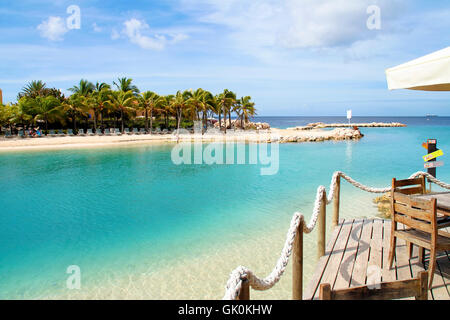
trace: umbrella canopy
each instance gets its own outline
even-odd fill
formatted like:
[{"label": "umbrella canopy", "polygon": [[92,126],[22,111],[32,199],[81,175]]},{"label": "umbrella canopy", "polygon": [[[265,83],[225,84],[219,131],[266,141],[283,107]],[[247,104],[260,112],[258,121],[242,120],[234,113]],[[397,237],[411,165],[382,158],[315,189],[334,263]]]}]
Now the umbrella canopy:
[{"label": "umbrella canopy", "polygon": [[387,81],[389,90],[398,89],[405,89],[431,91],[450,91],[450,47],[446,48],[414,60],[386,70]]}]

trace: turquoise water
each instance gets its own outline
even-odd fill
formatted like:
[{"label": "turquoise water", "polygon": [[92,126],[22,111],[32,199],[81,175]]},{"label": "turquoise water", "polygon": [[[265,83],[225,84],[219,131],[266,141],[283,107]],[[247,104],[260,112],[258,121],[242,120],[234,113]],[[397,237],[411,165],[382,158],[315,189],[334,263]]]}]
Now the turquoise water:
[{"label": "turquoise water", "polygon": [[[437,138],[439,148],[445,152],[450,149],[450,126],[413,126],[405,128],[363,128],[365,138],[356,142],[335,142],[292,144],[283,144],[279,146],[280,168],[276,175],[260,176],[261,165],[174,165],[170,159],[171,145],[125,147],[93,150],[5,153],[0,155],[0,181],[2,188],[0,202],[0,299],[43,298],[64,293],[67,276],[66,269],[69,265],[80,265],[84,287],[91,288],[104,281],[135,273],[152,273],[174,261],[182,261],[212,250],[219,250],[220,243],[244,239],[247,235],[278,224],[287,225],[294,211],[311,212],[317,186],[322,184],[328,187],[332,173],[336,170],[344,171],[356,179],[371,186],[388,186],[392,177],[407,177],[412,173],[423,169],[422,155],[426,152],[420,145],[428,138]],[[343,198],[359,197],[358,191],[344,183]],[[438,169],[438,178],[450,181],[450,171],[445,166]],[[446,154],[438,160],[447,161]]]}]

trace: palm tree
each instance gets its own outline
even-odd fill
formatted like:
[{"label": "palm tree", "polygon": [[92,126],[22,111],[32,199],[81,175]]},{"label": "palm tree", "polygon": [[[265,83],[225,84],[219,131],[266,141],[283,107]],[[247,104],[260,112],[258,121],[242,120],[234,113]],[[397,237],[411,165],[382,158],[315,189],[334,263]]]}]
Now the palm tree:
[{"label": "palm tree", "polygon": [[118,110],[120,112],[121,124],[121,132],[124,133],[124,116],[127,112],[132,111],[136,100],[136,98],[131,90],[126,92],[120,91],[116,91],[112,92],[109,96],[110,100],[105,102],[106,105],[111,106],[114,110]]},{"label": "palm tree", "polygon": [[106,90],[111,89],[110,85],[106,83],[102,82],[103,83],[96,82],[95,88],[94,91],[97,92],[104,90]]},{"label": "palm tree", "polygon": [[153,129],[153,112],[157,104],[161,99],[159,95],[154,92],[150,91],[148,91],[141,93],[141,94],[138,98],[139,104],[138,109],[146,111],[145,112],[145,129],[148,134],[149,131],[149,114],[150,116],[150,133],[152,133]]},{"label": "palm tree", "polygon": [[41,80],[35,80],[30,82],[23,87],[21,91],[18,95],[18,100],[23,97],[34,98],[38,97],[39,96],[44,96],[47,88],[46,87],[46,83],[45,83]]},{"label": "palm tree", "polygon": [[189,92],[187,91],[183,91],[185,92],[178,91],[171,101],[170,102],[170,106],[174,109],[176,115],[177,131],[178,134],[179,130],[182,117],[183,110],[185,109],[188,104],[189,98]]},{"label": "palm tree", "polygon": [[158,101],[157,106],[156,104],[156,109],[161,115],[161,119],[164,118],[165,129],[169,127],[169,116],[172,112],[172,104],[175,97],[174,95],[165,95],[167,96],[162,96]]},{"label": "palm tree", "polygon": [[72,86],[74,87],[67,89],[72,92],[86,97],[93,92],[94,92],[95,88],[96,88],[95,85],[87,80],[83,79],[81,79],[78,86]]},{"label": "palm tree", "polygon": [[218,102],[220,107],[219,110],[219,118],[220,120],[220,115],[223,111],[224,116],[225,132],[226,134],[227,128],[227,114],[229,115],[230,129],[231,127],[231,110],[236,100],[236,95],[232,92],[225,88],[224,92],[218,95]]},{"label": "palm tree", "polygon": [[133,79],[124,77],[122,78],[118,78],[118,82],[116,82],[114,81],[113,83],[119,91],[126,92],[130,91],[135,95],[139,94],[140,91],[139,90],[136,86],[132,84]]},{"label": "palm tree", "polygon": [[50,118],[58,113],[58,108],[60,105],[60,101],[56,98],[52,96],[42,97],[39,96],[33,99],[28,98],[26,103],[29,105],[36,115],[34,120],[40,119],[44,120],[45,126],[45,134],[47,134],[48,128],[48,122]]},{"label": "palm tree", "polygon": [[212,103],[213,95],[209,92],[200,88],[195,91],[190,91],[186,92],[187,100],[187,104],[189,107],[188,111],[192,116],[192,120],[200,120],[199,112],[202,112],[203,126],[207,126],[207,117],[208,111],[212,110]]},{"label": "palm tree", "polygon": [[59,108],[59,109],[62,113],[68,115],[70,119],[71,117],[72,123],[72,128],[76,133],[77,129],[77,116],[82,115],[86,110],[87,109],[86,98],[81,95],[77,94],[73,94],[67,99],[63,102]]},{"label": "palm tree", "polygon": [[244,96],[246,97],[242,97],[239,101],[240,107],[241,128],[245,130],[244,124],[244,120],[246,124],[248,122],[250,117],[256,116],[255,103],[251,102],[251,97],[249,96]]},{"label": "palm tree", "polygon": [[92,94],[92,106],[94,113],[94,131],[97,131],[97,114],[100,114],[100,121],[101,121],[100,125],[102,132],[104,128],[104,114],[108,107],[108,103],[106,103],[110,100],[110,96],[112,93],[109,88],[109,85],[103,86],[98,86],[98,82],[96,88],[96,89]]}]

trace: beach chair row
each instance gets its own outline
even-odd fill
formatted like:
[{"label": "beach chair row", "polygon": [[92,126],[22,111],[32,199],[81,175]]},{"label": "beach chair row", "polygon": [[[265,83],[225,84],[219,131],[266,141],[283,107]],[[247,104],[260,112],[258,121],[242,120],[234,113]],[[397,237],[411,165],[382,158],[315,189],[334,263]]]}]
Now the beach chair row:
[{"label": "beach chair row", "polygon": [[[74,134],[74,131],[72,129],[62,130],[49,130],[48,136],[56,137],[61,136],[76,136],[74,135],[83,136],[105,136],[122,135],[122,134],[119,128],[106,128],[103,133],[99,129],[95,132],[91,129],[87,129],[86,133],[83,129],[79,129],[77,134]],[[131,135],[135,134],[137,135],[144,134],[148,134],[151,132],[146,132],[145,128],[137,129],[139,128],[134,128],[130,130],[130,128],[125,128],[123,134]],[[151,133],[156,134],[166,134],[171,132],[166,129],[160,130],[162,129],[158,128]],[[27,133],[23,130],[19,130],[18,135],[20,137],[28,137]],[[15,136],[8,130],[5,134],[5,138],[11,138]]]}]

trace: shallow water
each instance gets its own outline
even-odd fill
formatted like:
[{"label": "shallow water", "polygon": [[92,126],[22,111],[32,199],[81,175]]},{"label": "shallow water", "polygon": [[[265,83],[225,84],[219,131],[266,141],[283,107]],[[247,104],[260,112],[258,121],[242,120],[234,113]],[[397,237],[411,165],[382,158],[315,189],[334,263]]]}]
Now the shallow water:
[{"label": "shallow water", "polygon": [[[362,128],[365,137],[361,141],[285,144],[279,146],[280,168],[276,175],[260,176],[261,165],[174,165],[169,157],[173,145],[120,147],[107,149],[89,150],[9,153],[0,155],[0,180],[2,187],[0,202],[0,299],[71,298],[136,298],[159,299],[221,298],[229,272],[238,265],[246,265],[262,277],[271,271],[279,255],[293,211],[300,211],[310,217],[317,186],[324,185],[328,188],[334,170],[343,171],[365,184],[380,187],[388,186],[392,177],[405,177],[424,168],[421,156],[427,152],[420,145],[428,138],[438,138],[438,146],[446,153],[450,143],[450,126],[412,125],[406,128]],[[375,196],[362,192],[343,182],[342,199],[342,217],[374,216],[377,212],[370,200]],[[260,298],[290,298],[290,275],[286,274],[280,284],[268,292],[253,294]],[[82,278],[80,291],[66,288],[67,268],[70,264],[80,266]],[[315,261],[315,234],[306,236],[306,275],[311,274]],[[450,181],[450,174],[445,166],[438,169],[438,178]],[[447,161],[445,155],[438,160]]]}]

